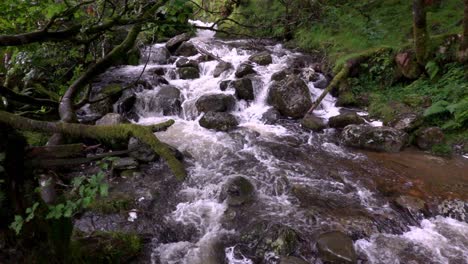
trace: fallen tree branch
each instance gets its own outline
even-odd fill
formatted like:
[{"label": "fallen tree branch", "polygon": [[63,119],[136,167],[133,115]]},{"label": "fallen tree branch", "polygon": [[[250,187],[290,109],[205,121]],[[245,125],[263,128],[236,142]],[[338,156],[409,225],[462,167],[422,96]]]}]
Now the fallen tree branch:
[{"label": "fallen tree branch", "polygon": [[19,94],[1,85],[0,86],[0,94],[8,99],[18,102],[26,104],[42,106],[47,106],[55,108],[57,108],[59,104],[55,101],[47,99],[44,99],[36,98],[21,94]]},{"label": "fallen tree branch", "polygon": [[148,127],[132,124],[122,124],[106,126],[94,126],[79,124],[56,122],[47,122],[34,120],[18,116],[4,111],[0,111],[0,122],[16,129],[32,131],[38,131],[46,133],[50,133],[63,134],[69,136],[81,138],[88,138],[95,139],[108,144],[116,140],[128,141],[130,137],[134,137],[150,146],[158,155],[164,159],[177,179],[182,180],[186,177],[186,172],[183,163],[176,158],[172,151],[153,134],[154,129],[160,129],[172,125],[174,121],[170,120],[163,123]]}]

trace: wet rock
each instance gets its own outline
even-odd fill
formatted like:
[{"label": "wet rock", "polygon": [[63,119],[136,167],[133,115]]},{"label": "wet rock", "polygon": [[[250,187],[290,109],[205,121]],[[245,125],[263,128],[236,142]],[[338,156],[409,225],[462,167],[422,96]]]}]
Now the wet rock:
[{"label": "wet rock", "polygon": [[428,150],[432,148],[432,146],[443,143],[444,141],[444,134],[440,128],[436,127],[431,127],[423,129],[416,134],[416,143],[419,148],[423,150]]},{"label": "wet rock", "polygon": [[151,89],[156,86],[165,85],[163,84],[168,85],[169,83],[163,76],[155,75],[151,77],[151,88],[148,89]]},{"label": "wet rock", "polygon": [[117,113],[109,113],[100,119],[96,121],[96,125],[115,125],[125,123],[129,123],[128,119],[124,117]]},{"label": "wet rock", "polygon": [[129,156],[139,161],[146,162],[150,162],[156,160],[158,157],[152,148],[148,145],[140,141],[139,139],[133,137],[129,139],[128,146],[128,150],[130,150]]},{"label": "wet rock", "polygon": [[89,108],[91,112],[101,117],[112,111],[112,100],[109,98],[107,98],[91,104],[90,104]]},{"label": "wet rock", "polygon": [[388,126],[390,126],[403,131],[408,132],[414,131],[416,129],[423,123],[423,119],[421,115],[420,114],[412,113],[404,113],[399,115],[394,119],[394,120],[388,123]]},{"label": "wet rock", "polygon": [[127,157],[123,158],[117,158],[117,159],[112,161],[112,168],[115,170],[126,170],[135,169],[138,167],[138,163],[136,159],[130,157]]},{"label": "wet rock", "polygon": [[329,126],[333,128],[340,128],[340,129],[352,124],[357,124],[357,125],[365,123],[364,119],[355,113],[345,113],[337,116],[334,116],[329,119]]},{"label": "wet rock", "polygon": [[[157,64],[162,65],[167,64],[169,59],[171,56],[170,51],[165,47],[158,47],[152,49],[151,54],[149,59],[152,64]],[[145,58],[144,61],[145,62],[146,62]]]},{"label": "wet rock", "polygon": [[270,108],[262,115],[261,120],[263,122],[270,125],[275,124],[277,120],[281,118],[281,115],[278,110],[274,109],[275,108]]},{"label": "wet rock", "polygon": [[246,178],[242,176],[234,176],[227,180],[227,181],[223,186],[222,192],[220,196],[220,200],[227,200],[227,204],[230,206],[240,206],[247,203],[253,201],[255,194],[255,188],[250,181]]},{"label": "wet rock", "polygon": [[220,82],[220,90],[224,91],[228,89],[232,80],[224,80]]},{"label": "wet rock", "polygon": [[216,60],[216,58],[208,54],[203,54],[197,58],[196,61],[200,63],[202,62],[206,62]]},{"label": "wet rock", "polygon": [[302,120],[301,119],[301,124],[304,128],[317,132],[321,131],[326,128],[326,125],[323,119],[318,117],[313,114],[306,114]]},{"label": "wet rock", "polygon": [[272,63],[272,56],[266,51],[264,51],[253,55],[249,57],[249,61],[256,63],[260,65],[268,65]]},{"label": "wet rock", "polygon": [[199,68],[199,64],[198,62],[194,60],[190,60],[186,58],[181,58],[176,61],[176,67],[180,68],[187,67]]},{"label": "wet rock", "polygon": [[165,85],[160,88],[155,98],[153,99],[158,108],[162,110],[163,115],[178,115],[181,111],[181,95],[180,91],[177,87],[170,85]]},{"label": "wet rock", "polygon": [[281,258],[280,256],[279,264],[308,264],[308,262],[301,259],[297,257],[291,256],[282,256]]},{"label": "wet rock", "polygon": [[235,80],[230,83],[230,87],[231,85],[235,90],[235,94],[238,99],[249,100],[254,100],[254,91],[253,87],[252,82],[250,79],[246,78],[242,78],[242,79]]},{"label": "wet rock", "polygon": [[315,88],[321,89],[325,89],[328,85],[329,82],[328,81],[326,77],[322,77],[324,78],[319,78],[318,80],[314,81],[313,82]]},{"label": "wet rock", "polygon": [[156,68],[152,70],[155,75],[164,76],[166,71],[165,68],[159,67],[160,68]]},{"label": "wet rock", "polygon": [[254,70],[252,65],[248,63],[241,63],[236,70],[235,75],[237,78],[241,78],[246,76],[250,74],[254,74],[258,73]]},{"label": "wet rock", "polygon": [[386,127],[374,127],[367,125],[350,125],[345,127],[341,134],[343,143],[348,146],[353,147],[367,149],[376,151],[391,152],[397,152],[401,150],[406,144],[408,139],[408,134],[402,131],[398,130],[394,128]]},{"label": "wet rock", "polygon": [[142,177],[142,173],[138,170],[134,169],[130,170],[127,170],[121,171],[119,176],[123,178]]},{"label": "wet rock", "polygon": [[219,77],[222,73],[229,70],[233,68],[233,65],[231,63],[223,61],[220,61],[215,68],[214,73],[213,71],[213,76],[215,77]]},{"label": "wet rock", "polygon": [[235,105],[235,99],[232,95],[220,94],[212,94],[208,95],[204,95],[199,98],[196,102],[196,106],[198,111],[201,112],[225,112],[229,111],[233,109]]},{"label": "wet rock", "polygon": [[421,199],[413,196],[403,195],[395,199],[395,203],[402,208],[406,209],[412,213],[413,214],[417,214],[415,213],[422,212],[425,208],[425,202]]},{"label": "wet rock", "polygon": [[181,79],[196,79],[200,77],[200,73],[198,68],[190,67],[185,67],[183,68],[179,68],[177,71]]},{"label": "wet rock", "polygon": [[237,127],[238,126],[238,122],[236,118],[232,115],[224,112],[208,112],[200,119],[199,123],[201,126],[209,129],[213,129],[219,131],[228,131],[233,129]]},{"label": "wet rock", "polygon": [[285,69],[280,71],[279,71],[275,73],[271,76],[271,80],[274,81],[282,81],[284,80],[291,75],[296,74],[294,75],[298,75],[302,72],[300,70],[294,69]]},{"label": "wet rock", "polygon": [[341,232],[337,231],[331,231],[320,235],[317,241],[317,248],[319,256],[324,262],[329,263],[338,264],[353,263],[357,263],[357,256],[353,245],[353,241],[345,234]]},{"label": "wet rock", "polygon": [[189,40],[190,38],[190,34],[188,33],[183,33],[172,38],[165,44],[166,48],[171,52],[175,52],[180,45],[184,42]]},{"label": "wet rock", "polygon": [[134,93],[128,92],[123,94],[119,100],[115,103],[113,107],[115,112],[116,112],[120,114],[129,119],[136,119],[138,118],[136,114],[133,110],[134,105],[136,101],[136,97]]},{"label": "wet rock", "polygon": [[308,87],[298,76],[294,75],[290,75],[287,79],[281,82],[275,82],[270,86],[269,91],[268,98],[268,102],[279,111],[282,115],[294,118],[300,118],[305,115],[312,105],[312,101]]},{"label": "wet rock", "polygon": [[181,56],[188,57],[193,56],[198,54],[198,51],[194,45],[190,42],[183,42],[180,46],[175,52],[174,54],[177,56]]}]

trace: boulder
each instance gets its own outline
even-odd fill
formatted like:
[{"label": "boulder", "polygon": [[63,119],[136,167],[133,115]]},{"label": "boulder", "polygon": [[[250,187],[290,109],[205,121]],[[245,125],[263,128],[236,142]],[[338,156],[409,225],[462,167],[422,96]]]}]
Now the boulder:
[{"label": "boulder", "polygon": [[155,75],[162,76],[164,76],[166,71],[165,68],[159,67],[158,68],[154,68],[152,71]]},{"label": "boulder", "polygon": [[294,69],[283,69],[283,70],[276,72],[271,76],[271,81],[282,81],[286,79],[289,76],[294,74],[298,75],[302,72],[300,70]]},{"label": "boulder", "polygon": [[277,120],[281,118],[281,115],[278,110],[274,109],[275,108],[270,108],[262,115],[261,120],[263,122],[270,125],[275,124]]},{"label": "boulder", "polygon": [[105,98],[105,99],[98,101],[89,105],[89,108],[91,112],[97,116],[101,117],[107,114],[108,113],[112,112],[112,100],[109,98]]},{"label": "boulder", "polygon": [[219,131],[228,131],[233,129],[237,127],[238,126],[238,122],[236,118],[231,114],[223,112],[208,112],[204,114],[204,116],[200,119],[199,124],[203,127]]},{"label": "boulder", "polygon": [[423,150],[427,150],[431,149],[434,145],[440,144],[444,142],[444,134],[442,130],[440,128],[436,127],[429,127],[424,129],[423,129],[416,134],[416,144],[419,148]]},{"label": "boulder", "polygon": [[305,115],[312,105],[311,97],[308,86],[296,75],[290,75],[286,80],[279,82],[275,82],[269,87],[268,102],[274,107],[283,115],[289,117],[296,118],[300,118]]},{"label": "boulder", "polygon": [[254,91],[253,87],[252,82],[250,79],[246,78],[240,78],[242,79],[235,80],[231,82],[230,81],[230,86],[232,86],[235,90],[235,94],[238,99],[249,100],[254,100]]},{"label": "boulder", "polygon": [[224,72],[229,70],[233,68],[233,65],[231,63],[223,61],[222,61],[218,63],[214,70],[213,75],[213,76],[217,78],[218,77]]},{"label": "boulder", "polygon": [[137,116],[133,110],[136,100],[136,96],[133,92],[129,91],[128,92],[124,92],[124,93],[114,105],[113,104],[114,111],[122,115],[128,119],[137,119]]},{"label": "boulder", "polygon": [[170,83],[162,76],[156,75],[152,75],[154,76],[151,76],[151,85],[152,85],[150,89],[151,89],[155,86],[163,85],[164,84],[168,85]]},{"label": "boulder", "polygon": [[314,87],[319,89],[323,89],[327,88],[329,82],[328,81],[326,77],[322,77],[324,78],[320,78],[315,81],[313,81]]},{"label": "boulder", "polygon": [[128,119],[124,117],[117,113],[108,113],[100,119],[96,121],[96,125],[115,125],[125,123],[129,123]]},{"label": "boulder", "polygon": [[196,60],[196,61],[200,63],[203,62],[211,61],[216,60],[216,58],[208,54],[203,54],[199,56]]},{"label": "boulder", "polygon": [[[165,47],[156,47],[158,48],[153,48],[150,55],[149,62],[153,64],[159,64],[161,65],[168,64],[168,61],[171,56],[170,51]],[[147,61],[145,60],[144,60],[145,62]]]},{"label": "boulder", "polygon": [[171,115],[178,115],[181,111],[181,95],[180,91],[177,87],[170,85],[164,85],[155,93],[151,93],[144,97],[138,98],[142,104],[146,104],[147,112],[159,112],[166,116]]},{"label": "boulder", "polygon": [[329,120],[329,126],[333,128],[337,128],[341,129],[349,125],[354,124],[364,124],[365,120],[354,112],[350,113],[346,113],[331,117]]},{"label": "boulder", "polygon": [[308,262],[301,259],[297,257],[291,256],[281,256],[279,260],[279,264],[309,264]]},{"label": "boulder", "polygon": [[240,206],[252,201],[255,196],[255,188],[251,182],[246,178],[242,176],[236,176],[229,178],[223,186],[220,196],[220,200],[225,200],[229,206]]},{"label": "boulder", "polygon": [[410,213],[415,214],[416,214],[425,210],[426,205],[424,201],[424,200],[421,199],[417,197],[406,195],[401,195],[395,199],[395,203],[400,207],[404,209],[407,209]]},{"label": "boulder", "polygon": [[134,158],[128,157],[124,157],[126,158],[118,158],[112,161],[112,168],[115,170],[126,170],[135,169],[138,167],[138,163]]},{"label": "boulder", "polygon": [[252,65],[248,63],[241,63],[236,70],[235,75],[237,78],[241,78],[250,74],[256,74],[256,71],[254,70]]},{"label": "boulder", "polygon": [[235,99],[232,95],[220,94],[211,94],[209,95],[204,95],[199,98],[196,102],[196,107],[199,112],[225,112],[229,111],[233,109],[235,105]]},{"label": "boulder", "polygon": [[189,40],[190,38],[190,37],[189,33],[183,33],[172,38],[165,44],[166,48],[171,52],[175,52],[180,45],[184,42]]},{"label": "boulder", "polygon": [[357,263],[357,255],[354,248],[353,241],[345,234],[341,232],[337,231],[332,231],[330,232],[324,233],[319,236],[317,242],[317,246],[318,254],[322,261],[326,263],[337,264],[353,263]]},{"label": "boulder", "polygon": [[341,134],[343,143],[348,146],[353,147],[360,148],[377,151],[388,152],[397,152],[401,150],[406,144],[408,140],[408,134],[403,131],[394,128],[388,127],[373,127],[369,125],[350,125],[345,127]]},{"label": "boulder", "polygon": [[232,80],[224,80],[220,82],[220,90],[224,91],[228,89]]},{"label": "boulder", "polygon": [[419,78],[419,77],[422,73],[421,67],[419,65],[417,61],[416,56],[414,52],[401,52],[395,56],[395,61],[397,65],[397,67],[403,76],[409,79],[413,80]]},{"label": "boulder", "polygon": [[183,68],[178,68],[177,71],[181,79],[195,79],[200,78],[200,73],[198,68],[190,67],[185,67]]},{"label": "boulder", "polygon": [[423,123],[423,119],[421,115],[420,114],[412,113],[404,113],[399,115],[398,115],[395,119],[388,123],[388,125],[397,129],[402,130],[406,132],[410,132],[416,130]]},{"label": "boulder", "polygon": [[198,54],[198,51],[194,45],[190,42],[183,42],[177,49],[174,54],[177,56],[181,56],[188,57],[193,56]]},{"label": "boulder", "polygon": [[199,68],[199,64],[198,62],[194,60],[190,60],[186,58],[181,58],[176,61],[176,67],[180,68],[187,67]]},{"label": "boulder", "polygon": [[317,132],[321,131],[326,128],[326,125],[323,119],[318,117],[313,114],[306,114],[302,120],[301,119],[301,124],[304,128]]},{"label": "boulder", "polygon": [[264,51],[253,55],[249,57],[249,61],[256,63],[260,65],[268,65],[272,63],[272,56],[266,51]]},{"label": "boulder", "polygon": [[148,145],[142,142],[139,139],[132,137],[129,139],[128,146],[128,150],[133,151],[128,155],[133,158],[139,161],[146,162],[150,162],[156,160],[158,157],[152,148]]}]

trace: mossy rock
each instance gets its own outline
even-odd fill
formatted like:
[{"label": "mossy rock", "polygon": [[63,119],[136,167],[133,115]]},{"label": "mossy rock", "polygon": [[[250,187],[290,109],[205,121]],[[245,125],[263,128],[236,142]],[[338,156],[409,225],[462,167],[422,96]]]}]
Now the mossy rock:
[{"label": "mossy rock", "polygon": [[25,138],[29,146],[42,146],[46,145],[47,142],[50,136],[50,135],[42,133],[29,131],[22,131],[21,133]]},{"label": "mossy rock", "polygon": [[346,91],[339,94],[338,99],[336,105],[339,106],[346,107],[359,106],[359,102],[355,95],[350,91]]},{"label": "mossy rock", "polygon": [[92,211],[101,213],[106,214],[112,214],[130,210],[135,204],[134,198],[129,195],[124,193],[111,193],[109,196],[100,198],[91,203],[88,209]]},{"label": "mossy rock", "polygon": [[72,240],[72,248],[71,263],[127,263],[139,255],[142,249],[142,239],[138,234],[115,232],[96,232],[89,236],[81,234],[76,237]]}]

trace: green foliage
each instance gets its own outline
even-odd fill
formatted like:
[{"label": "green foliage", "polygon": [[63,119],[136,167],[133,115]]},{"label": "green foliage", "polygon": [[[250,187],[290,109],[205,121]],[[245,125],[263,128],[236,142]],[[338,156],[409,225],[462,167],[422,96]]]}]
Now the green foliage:
[{"label": "green foliage", "polygon": [[449,104],[447,101],[441,100],[442,101],[437,101],[437,102],[431,105],[431,107],[427,108],[424,113],[424,116],[427,117],[434,115],[442,114],[448,112],[447,106],[449,106]]},{"label": "green foliage", "polygon": [[20,233],[24,224],[30,222],[35,216],[35,212],[39,205],[37,202],[33,204],[33,206],[26,209],[26,216],[24,219],[23,217],[19,215],[15,215],[14,220],[10,225],[10,228],[14,230],[17,235]]},{"label": "green foliage", "polygon": [[431,149],[431,153],[436,154],[434,155],[446,156],[450,156],[452,153],[452,149],[449,145],[445,144],[435,144]]},{"label": "green foliage", "polygon": [[431,80],[432,80],[436,77],[439,72],[440,69],[436,62],[432,61],[429,61],[425,66],[425,68],[427,72],[428,73]]},{"label": "green foliage", "polygon": [[29,146],[44,146],[47,142],[48,141],[49,135],[38,132],[26,131],[22,131],[21,133],[25,138]]}]

